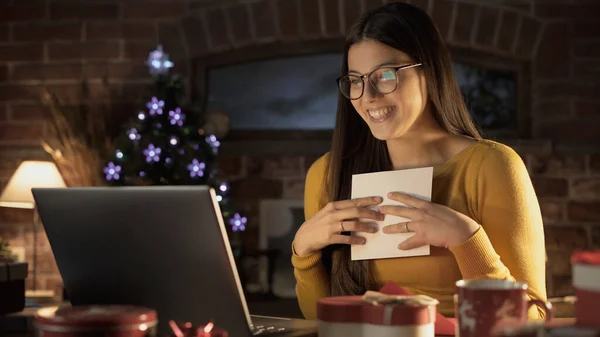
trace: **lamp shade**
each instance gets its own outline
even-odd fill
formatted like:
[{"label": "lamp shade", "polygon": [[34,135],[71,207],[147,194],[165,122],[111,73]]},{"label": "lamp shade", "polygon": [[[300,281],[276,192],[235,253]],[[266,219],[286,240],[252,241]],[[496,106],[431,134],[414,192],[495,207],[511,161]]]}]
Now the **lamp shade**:
[{"label": "lamp shade", "polygon": [[43,187],[50,188],[65,187],[64,181],[56,166],[53,162],[41,161],[24,161],[19,166],[11,178],[0,196],[0,206],[4,207],[21,208],[25,208],[34,209],[35,203],[31,190],[32,188]]}]

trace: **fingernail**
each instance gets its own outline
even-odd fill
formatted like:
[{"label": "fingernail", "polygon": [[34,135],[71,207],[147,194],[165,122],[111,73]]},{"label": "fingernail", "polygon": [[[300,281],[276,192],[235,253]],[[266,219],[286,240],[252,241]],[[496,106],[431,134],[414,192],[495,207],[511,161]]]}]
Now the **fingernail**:
[{"label": "fingernail", "polygon": [[389,192],[388,195],[388,197],[393,197],[395,194],[395,192]]},{"label": "fingernail", "polygon": [[385,214],[381,214],[379,218],[381,221],[385,219]]},{"label": "fingernail", "polygon": [[405,248],[403,244],[402,243],[398,245],[398,249],[403,250],[405,250]]},{"label": "fingernail", "polygon": [[383,199],[380,197],[374,197],[374,201],[377,202],[381,202]]},{"label": "fingernail", "polygon": [[376,224],[371,224],[371,233],[376,233],[378,230],[378,225]]},{"label": "fingernail", "polygon": [[383,234],[384,233],[388,233],[389,231],[388,226],[384,227],[382,229]]},{"label": "fingernail", "polygon": [[362,238],[361,243],[361,244],[365,244],[366,243],[366,239],[364,238]]}]

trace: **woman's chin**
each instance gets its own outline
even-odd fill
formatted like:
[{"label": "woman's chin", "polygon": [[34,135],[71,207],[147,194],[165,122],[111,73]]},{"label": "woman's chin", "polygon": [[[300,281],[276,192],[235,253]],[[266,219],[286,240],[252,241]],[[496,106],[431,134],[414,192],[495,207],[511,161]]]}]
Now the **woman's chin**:
[{"label": "woman's chin", "polygon": [[401,122],[396,118],[391,118],[383,122],[379,122],[375,123],[370,121],[367,122],[372,135],[377,139],[381,141],[386,141],[397,138],[406,132]]},{"label": "woman's chin", "polygon": [[379,130],[375,130],[371,129],[371,132],[373,136],[377,139],[381,141],[386,141],[395,138],[393,134],[391,134],[388,132],[382,132]]},{"label": "woman's chin", "polygon": [[370,130],[372,135],[377,139],[381,141],[385,141],[397,138],[399,137],[399,132],[397,124],[394,128],[391,123],[387,125],[377,124],[373,125],[369,125]]}]

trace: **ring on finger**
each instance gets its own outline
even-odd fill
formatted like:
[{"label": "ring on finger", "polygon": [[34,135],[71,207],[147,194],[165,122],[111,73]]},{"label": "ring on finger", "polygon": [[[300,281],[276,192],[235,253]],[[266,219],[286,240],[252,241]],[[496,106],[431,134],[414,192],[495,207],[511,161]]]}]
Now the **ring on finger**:
[{"label": "ring on finger", "polygon": [[408,226],[408,222],[405,222],[405,228],[406,232],[411,232]]}]

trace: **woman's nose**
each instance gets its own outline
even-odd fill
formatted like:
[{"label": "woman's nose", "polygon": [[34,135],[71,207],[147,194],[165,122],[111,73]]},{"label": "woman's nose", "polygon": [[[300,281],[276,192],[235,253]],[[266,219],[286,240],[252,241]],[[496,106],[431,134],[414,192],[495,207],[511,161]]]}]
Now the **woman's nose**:
[{"label": "woman's nose", "polygon": [[371,101],[375,99],[380,97],[381,95],[373,84],[369,81],[365,81],[364,91],[363,94],[362,99],[366,101]]}]

